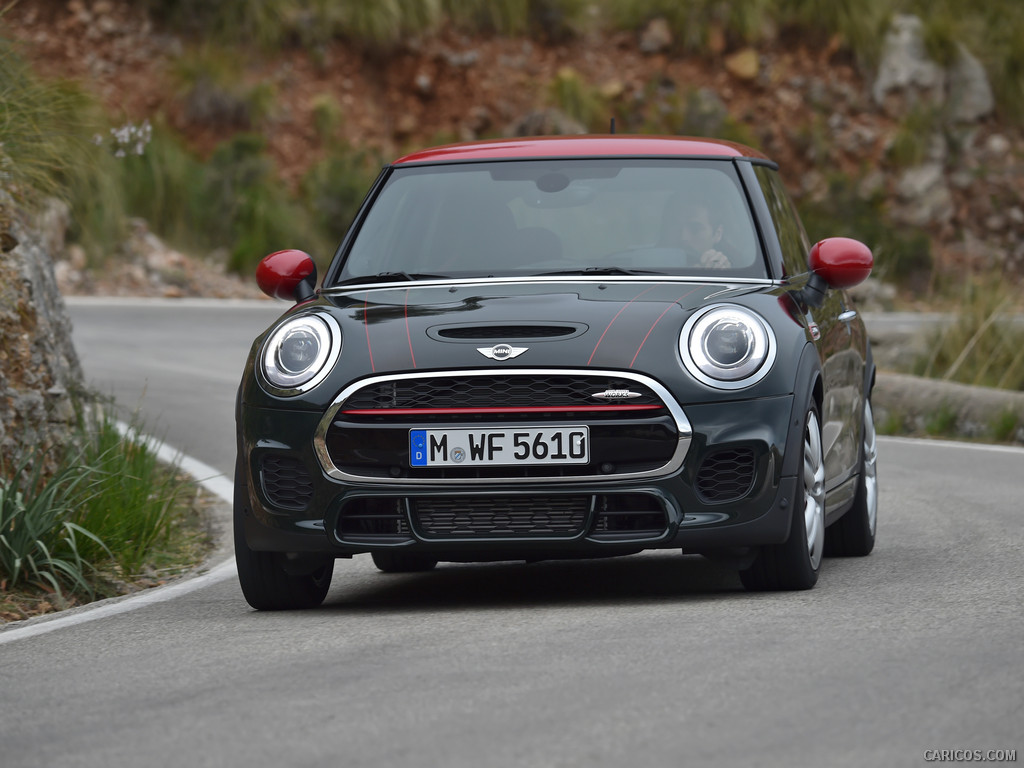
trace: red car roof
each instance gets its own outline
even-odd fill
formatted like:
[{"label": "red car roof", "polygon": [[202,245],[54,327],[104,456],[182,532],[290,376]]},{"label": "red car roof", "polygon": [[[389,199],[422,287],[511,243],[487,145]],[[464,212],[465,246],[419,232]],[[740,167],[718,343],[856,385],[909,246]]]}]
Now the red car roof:
[{"label": "red car roof", "polygon": [[545,157],[598,157],[617,156],[742,157],[768,159],[759,152],[739,144],[722,140],[666,136],[610,135],[574,135],[566,136],[515,138],[475,141],[429,148],[402,157],[395,161],[395,165],[426,162],[437,163],[472,160],[518,159]]}]

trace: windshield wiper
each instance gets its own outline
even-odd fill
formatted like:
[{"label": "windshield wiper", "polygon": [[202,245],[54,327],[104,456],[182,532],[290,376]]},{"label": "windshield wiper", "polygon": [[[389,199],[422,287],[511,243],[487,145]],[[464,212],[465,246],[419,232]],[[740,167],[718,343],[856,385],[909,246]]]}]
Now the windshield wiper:
[{"label": "windshield wiper", "polygon": [[538,276],[579,275],[650,275],[663,274],[662,272],[654,270],[628,269],[623,267],[613,266],[608,266],[604,267],[590,267],[572,270],[566,270],[542,273]]},{"label": "windshield wiper", "polygon": [[349,278],[338,283],[340,285],[355,283],[394,282],[399,282],[414,281],[424,279],[444,278],[446,276],[433,274],[419,273],[410,273],[402,271],[389,271],[375,274]]}]

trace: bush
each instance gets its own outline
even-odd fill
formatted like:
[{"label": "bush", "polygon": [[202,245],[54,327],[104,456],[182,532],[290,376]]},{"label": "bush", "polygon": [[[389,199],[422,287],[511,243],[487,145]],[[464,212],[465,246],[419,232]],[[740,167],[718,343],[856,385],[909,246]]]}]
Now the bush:
[{"label": "bush", "polygon": [[333,246],[340,243],[352,222],[381,165],[380,159],[366,152],[358,152],[345,147],[339,147],[307,172],[303,178],[300,187],[301,199],[312,216],[314,228],[323,235],[324,247],[312,253],[324,260],[333,254]]},{"label": "bush", "polygon": [[73,460],[63,462],[55,475],[44,477],[42,469],[46,462],[42,450],[25,447],[12,468],[0,466],[0,589],[14,589],[27,583],[53,591],[64,604],[63,587],[92,598],[94,594],[90,577],[96,568],[82,556],[79,543],[88,541],[101,550],[105,549],[102,540],[71,520],[77,501],[93,493],[94,469]]},{"label": "bush", "polygon": [[[193,505],[190,482],[158,460],[155,439],[146,436],[137,425],[123,428],[103,410],[81,418],[69,447],[54,461],[38,447],[24,445],[9,465],[0,466],[0,592],[17,592],[32,589],[55,593],[59,608],[68,606],[77,598],[93,599],[122,591],[114,582],[135,578],[142,572],[169,565],[178,570],[199,559],[207,548],[206,536]],[[57,468],[47,473],[43,469],[49,463]]]},{"label": "bush", "polygon": [[[114,561],[122,573],[132,575],[139,573],[146,561],[170,545],[180,510],[183,506],[188,488],[177,476],[175,467],[165,468],[158,460],[156,439],[144,434],[137,426],[121,427],[104,410],[85,419],[77,437],[81,445],[79,461],[90,469],[92,476],[89,493],[78,501],[73,513],[74,522],[95,535],[96,539],[82,547],[83,554],[94,562],[102,560],[105,554]],[[101,549],[95,545],[100,539],[104,543]]]},{"label": "bush", "polygon": [[889,222],[884,211],[884,198],[881,194],[865,197],[859,192],[857,180],[841,174],[830,177],[828,194],[820,201],[805,199],[798,201],[798,208],[812,242],[828,237],[843,236],[861,240],[873,250],[876,276],[901,284],[909,284],[924,275],[930,274],[933,263],[930,238],[925,231],[905,226],[897,227]]},{"label": "bush", "polygon": [[[77,88],[61,82],[47,82],[36,78],[8,40],[0,38],[0,190],[11,195],[16,205],[31,207],[47,196],[69,197],[69,190],[92,185],[97,194],[107,191],[97,178],[104,175],[100,166],[105,154],[93,144],[92,139],[100,124],[94,104]],[[7,223],[0,202],[0,230]]]}]

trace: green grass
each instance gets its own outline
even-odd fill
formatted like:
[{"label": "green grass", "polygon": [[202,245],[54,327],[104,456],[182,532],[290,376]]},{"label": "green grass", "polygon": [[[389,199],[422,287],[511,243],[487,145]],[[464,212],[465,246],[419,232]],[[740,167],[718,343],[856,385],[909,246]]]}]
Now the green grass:
[{"label": "green grass", "polygon": [[932,138],[937,134],[942,136],[942,123],[937,109],[923,105],[917,105],[902,119],[892,139],[891,145],[887,151],[887,159],[894,168],[906,168],[922,164],[926,160]]},{"label": "green grass", "polygon": [[964,283],[954,322],[935,332],[929,340],[929,352],[919,357],[913,368],[914,374],[973,385],[1024,391],[1024,328],[1010,319],[1014,309],[1016,297],[1001,276],[994,275],[984,279],[970,279]]},{"label": "green grass", "polygon": [[[300,199],[311,217],[314,229],[321,233],[324,240],[332,245],[339,243],[350,225],[360,205],[382,165],[382,159],[370,152],[351,149],[343,144],[334,147],[324,159],[313,165],[303,178],[300,185]],[[323,266],[323,257],[330,257],[334,253],[321,249],[311,253],[322,256],[316,260]]]},{"label": "green grass", "polygon": [[122,573],[131,575],[139,573],[149,557],[167,547],[171,540],[176,514],[189,488],[178,479],[174,468],[166,468],[158,461],[156,439],[145,434],[135,425],[123,430],[105,411],[85,419],[79,434],[82,445],[79,461],[92,469],[93,477],[90,492],[75,508],[73,518],[78,525],[96,535],[104,544],[103,550],[86,545],[82,551],[93,560],[100,561],[107,552]]},{"label": "green grass", "polygon": [[1010,443],[1015,441],[1016,436],[1022,425],[1022,414],[1012,409],[1007,409],[993,418],[989,426],[990,435],[994,441],[1001,443]]},{"label": "green grass", "polygon": [[102,552],[104,544],[96,536],[73,521],[76,502],[93,494],[94,469],[75,460],[61,462],[57,471],[51,475],[44,474],[46,456],[40,451],[25,447],[11,466],[0,466],[0,589],[15,589],[28,584],[53,592],[61,605],[66,604],[65,591],[93,598],[92,576],[97,568],[83,555],[80,544],[88,543]]},{"label": "green grass", "polygon": [[[16,206],[32,207],[47,196],[67,197],[69,189],[87,184],[97,173],[96,164],[103,155],[90,140],[100,124],[91,101],[81,90],[67,83],[41,80],[35,76],[17,53],[14,43],[0,36],[0,190],[10,194]],[[5,215],[0,201],[0,229],[10,215]]]},{"label": "green grass", "polygon": [[[198,561],[208,548],[208,538],[198,511],[192,483],[174,468],[158,461],[156,442],[136,424],[124,429],[103,410],[82,417],[67,449],[54,458],[31,446],[22,446],[10,463],[0,468],[0,593],[51,594],[58,608],[123,591],[122,585],[167,570],[171,573]],[[48,472],[43,469],[52,458],[56,468]]]},{"label": "green grass", "polygon": [[550,104],[556,107],[589,130],[608,131],[606,106],[597,89],[593,87],[573,68],[567,66],[559,69],[555,76],[548,85],[547,99]]}]

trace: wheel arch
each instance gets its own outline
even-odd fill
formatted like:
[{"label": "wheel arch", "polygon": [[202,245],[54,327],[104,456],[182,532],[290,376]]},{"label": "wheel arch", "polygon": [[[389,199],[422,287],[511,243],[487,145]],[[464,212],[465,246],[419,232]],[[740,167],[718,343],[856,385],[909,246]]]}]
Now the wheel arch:
[{"label": "wheel arch", "polygon": [[783,476],[792,476],[801,472],[802,447],[804,424],[810,405],[814,402],[820,414],[824,396],[822,368],[817,351],[812,344],[806,344],[801,354],[794,380],[794,398],[782,469]]}]

